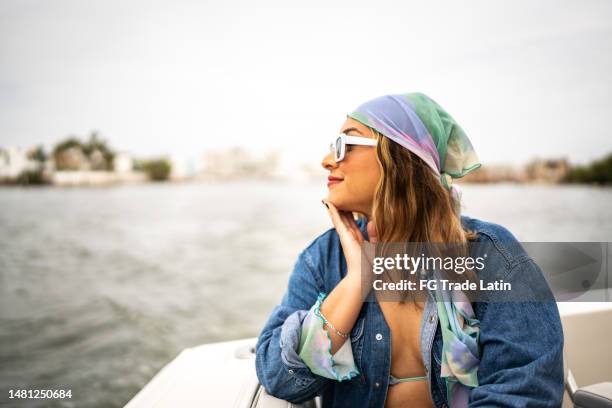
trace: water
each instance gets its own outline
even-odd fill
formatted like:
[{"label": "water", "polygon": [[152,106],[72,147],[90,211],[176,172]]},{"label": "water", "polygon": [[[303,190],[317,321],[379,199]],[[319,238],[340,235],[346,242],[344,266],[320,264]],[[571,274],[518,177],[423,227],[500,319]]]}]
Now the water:
[{"label": "water", "polygon": [[[252,182],[237,182],[221,184],[152,184],[98,188],[0,189],[0,406],[6,406],[9,388],[72,389],[72,402],[28,402],[27,406],[119,407],[124,405],[157,371],[184,348],[210,342],[256,336],[274,304],[279,301],[298,253],[331,224],[320,200],[326,193],[323,185]],[[612,188],[502,185],[464,186],[464,214],[506,225],[520,240],[612,241]]]}]

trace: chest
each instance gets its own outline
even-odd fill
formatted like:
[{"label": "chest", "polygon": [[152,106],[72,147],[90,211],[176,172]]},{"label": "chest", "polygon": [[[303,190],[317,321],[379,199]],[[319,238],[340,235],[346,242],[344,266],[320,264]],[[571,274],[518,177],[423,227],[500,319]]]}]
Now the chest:
[{"label": "chest", "polygon": [[420,328],[424,310],[424,304],[412,301],[408,301],[404,303],[394,302],[380,302],[379,306],[386,322],[389,327],[391,340],[391,373],[396,376],[417,376],[423,374],[424,368],[420,344],[421,344],[421,337]]},{"label": "chest", "polygon": [[[355,361],[362,374],[351,381],[340,382],[329,388],[328,401],[332,404],[323,406],[358,406],[365,401],[370,401],[370,406],[384,406],[386,402],[392,402],[388,392],[395,387],[395,391],[403,391],[412,384],[420,384],[423,388],[417,394],[425,396],[431,393],[435,406],[441,406],[445,395],[444,383],[440,383],[440,355],[442,340],[434,303],[429,302],[416,309],[407,306],[399,307],[390,302],[379,302],[375,300],[364,304],[351,335],[351,344]],[[412,377],[426,375],[432,380],[415,383],[407,383],[391,386],[387,384],[389,374],[399,377]],[[416,393],[407,391],[412,395]]]}]

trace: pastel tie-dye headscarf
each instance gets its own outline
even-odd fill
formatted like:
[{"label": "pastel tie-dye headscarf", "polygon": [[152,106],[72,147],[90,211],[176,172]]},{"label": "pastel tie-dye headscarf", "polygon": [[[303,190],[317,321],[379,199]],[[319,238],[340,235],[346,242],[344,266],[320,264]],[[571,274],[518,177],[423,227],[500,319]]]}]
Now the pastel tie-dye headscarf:
[{"label": "pastel tie-dye headscarf", "polygon": [[[481,166],[470,141],[462,129],[447,112],[429,97],[420,92],[378,97],[361,105],[348,116],[375,130],[409,150],[427,163],[443,186],[451,192],[455,201],[455,211],[460,212],[460,195],[458,189],[452,185],[452,180],[463,176]],[[441,375],[446,380],[447,398],[451,407],[467,407],[470,389],[478,385],[477,374],[480,358],[478,343],[480,322],[476,319],[471,303],[461,291],[449,291],[437,290],[435,296],[443,339]]]},{"label": "pastel tie-dye headscarf", "polygon": [[348,116],[375,130],[409,150],[423,160],[429,166],[445,188],[449,189],[455,199],[456,211],[459,211],[459,204],[460,198],[459,191],[452,184],[452,179],[462,177],[481,166],[470,141],[462,129],[447,112],[429,97],[421,93],[409,93],[403,94],[382,96],[364,103],[352,112]]}]

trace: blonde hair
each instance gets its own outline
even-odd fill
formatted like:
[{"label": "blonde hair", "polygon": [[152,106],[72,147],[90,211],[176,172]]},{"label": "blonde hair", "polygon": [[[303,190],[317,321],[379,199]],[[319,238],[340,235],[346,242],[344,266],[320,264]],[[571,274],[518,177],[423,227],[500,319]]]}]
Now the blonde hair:
[{"label": "blonde hair", "polygon": [[[383,243],[383,253],[385,243],[398,243],[403,242],[455,244],[466,244],[476,238],[476,232],[464,229],[461,223],[460,214],[456,209],[459,205],[448,190],[444,188],[426,163],[420,158],[405,148],[372,129],[373,133],[377,139],[376,154],[381,173],[381,177],[375,189],[372,212],[372,220],[376,227],[379,242]],[[463,278],[474,278],[473,272],[468,271]],[[403,302],[409,295],[404,294]]]}]

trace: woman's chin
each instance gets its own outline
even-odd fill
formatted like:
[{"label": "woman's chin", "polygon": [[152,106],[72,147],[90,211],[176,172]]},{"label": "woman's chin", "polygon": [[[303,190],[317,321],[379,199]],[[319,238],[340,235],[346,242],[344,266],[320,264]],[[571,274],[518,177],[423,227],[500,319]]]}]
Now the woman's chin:
[{"label": "woman's chin", "polygon": [[357,211],[355,208],[355,206],[340,197],[335,196],[333,193],[329,193],[327,197],[327,201],[331,202],[338,210],[343,211],[349,212],[353,212]]}]

